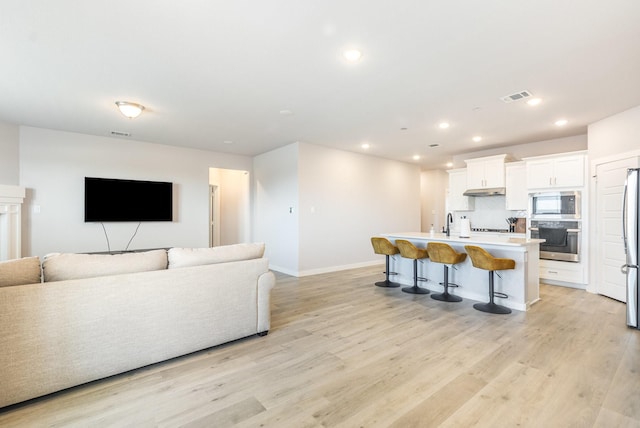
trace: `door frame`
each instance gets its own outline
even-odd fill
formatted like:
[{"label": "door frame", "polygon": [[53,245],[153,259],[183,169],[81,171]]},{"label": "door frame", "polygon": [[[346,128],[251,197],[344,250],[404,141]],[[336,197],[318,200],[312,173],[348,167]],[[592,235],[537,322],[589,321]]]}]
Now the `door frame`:
[{"label": "door frame", "polygon": [[220,208],[219,185],[209,185],[209,247],[215,247],[220,245]]}]

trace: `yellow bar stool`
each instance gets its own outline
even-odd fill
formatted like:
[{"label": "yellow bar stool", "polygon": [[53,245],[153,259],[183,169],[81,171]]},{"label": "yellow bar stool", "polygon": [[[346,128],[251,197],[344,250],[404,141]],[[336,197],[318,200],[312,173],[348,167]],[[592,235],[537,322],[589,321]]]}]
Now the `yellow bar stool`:
[{"label": "yellow bar stool", "polygon": [[477,303],[472,306],[479,311],[496,314],[507,314],[511,313],[511,309],[494,303],[494,296],[505,298],[509,298],[505,293],[494,292],[494,272],[502,270],[515,269],[515,260],[506,258],[496,258],[484,249],[478,246],[466,245],[465,249],[468,253],[474,267],[489,271],[489,293],[490,301],[487,303]]},{"label": "yellow bar stool", "polygon": [[463,301],[461,297],[449,294],[448,290],[450,286],[453,287],[458,287],[458,284],[449,284],[449,267],[462,262],[466,259],[467,254],[463,253],[459,253],[450,246],[449,244],[436,242],[429,242],[427,245],[427,249],[430,261],[436,263],[440,263],[444,265],[444,280],[442,284],[444,287],[444,292],[439,294],[432,294],[431,297],[436,300],[450,302],[458,302]]},{"label": "yellow bar stool", "polygon": [[386,279],[383,281],[376,282],[375,285],[380,287],[395,288],[400,287],[401,284],[390,281],[389,276],[392,275],[397,275],[397,272],[390,272],[390,256],[392,256],[399,253],[399,249],[394,245],[387,239],[383,237],[372,237],[371,241],[375,254],[385,255],[386,261],[386,270],[385,268]]},{"label": "yellow bar stool", "polygon": [[409,241],[400,239],[394,241],[399,250],[402,258],[413,259],[413,279],[414,285],[411,287],[406,287],[402,288],[403,292],[414,294],[429,294],[429,290],[418,286],[418,280],[427,281],[427,278],[418,278],[417,265],[418,260],[428,258],[428,253],[426,248],[419,248]]}]

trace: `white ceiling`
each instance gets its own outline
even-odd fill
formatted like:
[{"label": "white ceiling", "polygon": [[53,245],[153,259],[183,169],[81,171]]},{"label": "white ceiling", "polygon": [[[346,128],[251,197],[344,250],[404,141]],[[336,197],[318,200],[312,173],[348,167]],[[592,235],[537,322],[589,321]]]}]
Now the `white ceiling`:
[{"label": "white ceiling", "polygon": [[[253,156],[296,141],[361,152],[360,144],[369,141],[371,155],[411,162],[414,154],[423,156],[419,162],[424,168],[440,167],[455,154],[587,133],[586,125],[640,104],[640,0],[439,0],[342,0],[282,0],[172,1],[0,0],[0,121],[105,136],[112,131],[131,132],[131,139]],[[137,120],[125,119],[115,107],[116,99],[143,103],[147,109]],[[526,89],[544,101],[534,108],[521,101],[505,104],[500,97]],[[347,47],[358,47],[364,55],[357,64],[347,63],[340,54]],[[553,125],[561,117],[570,121],[563,129]],[[444,119],[452,126],[443,132],[436,125]],[[475,134],[484,137],[479,144],[470,140]]]}]

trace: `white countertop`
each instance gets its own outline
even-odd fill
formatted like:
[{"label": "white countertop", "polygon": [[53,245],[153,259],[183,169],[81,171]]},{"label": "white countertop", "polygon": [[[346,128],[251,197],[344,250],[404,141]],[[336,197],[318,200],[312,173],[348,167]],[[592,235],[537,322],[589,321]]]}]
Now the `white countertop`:
[{"label": "white countertop", "polygon": [[488,235],[480,233],[475,234],[472,232],[469,238],[462,238],[453,233],[448,237],[443,233],[434,233],[434,234],[418,232],[402,232],[398,233],[385,233],[380,235],[394,239],[409,239],[430,241],[447,242],[465,244],[496,245],[514,247],[523,247],[531,245],[538,245],[546,240],[542,239],[534,239],[523,237],[515,237],[511,236],[507,233],[498,236],[494,235]]}]

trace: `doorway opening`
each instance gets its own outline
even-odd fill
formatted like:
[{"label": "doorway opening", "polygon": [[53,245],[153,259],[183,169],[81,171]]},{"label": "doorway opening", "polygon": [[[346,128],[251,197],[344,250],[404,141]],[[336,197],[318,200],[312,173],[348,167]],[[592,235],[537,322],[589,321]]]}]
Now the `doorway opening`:
[{"label": "doorway opening", "polygon": [[211,247],[216,246],[250,242],[251,236],[250,223],[250,176],[249,171],[214,168],[209,168],[209,243]]}]

